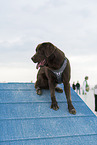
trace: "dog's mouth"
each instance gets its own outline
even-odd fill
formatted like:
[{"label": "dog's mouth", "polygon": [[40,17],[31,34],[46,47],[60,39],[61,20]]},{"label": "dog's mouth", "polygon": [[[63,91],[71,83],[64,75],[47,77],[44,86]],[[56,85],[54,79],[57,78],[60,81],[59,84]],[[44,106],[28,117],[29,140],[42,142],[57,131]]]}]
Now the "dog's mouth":
[{"label": "dog's mouth", "polygon": [[44,66],[46,62],[45,58],[44,60],[41,61],[41,62],[37,64],[36,69],[38,69],[40,67]]}]

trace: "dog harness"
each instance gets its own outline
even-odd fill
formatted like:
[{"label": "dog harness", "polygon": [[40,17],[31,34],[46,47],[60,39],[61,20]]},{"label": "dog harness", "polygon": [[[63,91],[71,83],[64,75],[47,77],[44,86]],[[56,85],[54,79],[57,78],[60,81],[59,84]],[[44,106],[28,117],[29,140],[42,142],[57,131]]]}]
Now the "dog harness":
[{"label": "dog harness", "polygon": [[66,67],[67,63],[67,59],[65,58],[63,63],[60,69],[56,70],[51,70],[55,75],[57,77],[57,81],[59,84],[62,83],[62,74]]}]

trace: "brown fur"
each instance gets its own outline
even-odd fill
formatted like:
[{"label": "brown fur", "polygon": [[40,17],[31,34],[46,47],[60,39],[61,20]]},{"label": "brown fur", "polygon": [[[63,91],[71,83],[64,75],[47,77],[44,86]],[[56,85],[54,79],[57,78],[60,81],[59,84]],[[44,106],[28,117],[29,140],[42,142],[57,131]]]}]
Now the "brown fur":
[{"label": "brown fur", "polygon": [[[40,65],[44,65],[40,67],[40,68],[37,75],[37,80],[35,84],[36,91],[39,95],[43,92],[40,90],[45,89],[50,89],[51,94],[51,98],[52,102],[51,107],[52,108],[55,110],[59,109],[59,107],[55,97],[55,90],[59,92],[62,92],[62,89],[57,87],[57,79],[56,77],[51,70],[52,69],[56,70],[60,68],[61,67],[65,57],[65,54],[59,49],[51,43],[49,42],[44,42],[46,43],[39,44],[36,49],[36,54],[30,59],[32,59],[34,63],[38,63],[39,65],[44,59],[45,61],[45,65],[44,63]],[[62,83],[64,84],[64,88],[67,100],[68,108],[70,113],[72,114],[76,114],[76,111],[72,104],[71,98],[70,87],[70,82],[69,84],[70,78],[70,64],[68,58],[67,60],[67,65],[62,75]]]}]

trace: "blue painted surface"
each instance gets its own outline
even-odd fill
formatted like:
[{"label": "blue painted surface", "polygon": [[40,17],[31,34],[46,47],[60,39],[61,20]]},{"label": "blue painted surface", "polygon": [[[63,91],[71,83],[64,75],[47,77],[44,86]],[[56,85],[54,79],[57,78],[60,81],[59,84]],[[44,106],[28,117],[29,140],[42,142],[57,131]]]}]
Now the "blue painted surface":
[{"label": "blue painted surface", "polygon": [[[0,86],[0,145],[54,145],[97,145],[97,118],[93,113],[81,99],[73,90],[71,87],[71,95],[73,104],[76,109],[77,113],[76,115],[73,115],[69,113],[67,108],[66,97],[63,92],[62,94],[56,92],[56,97],[58,102],[59,108],[59,110],[55,111],[51,109],[50,108],[51,101],[50,96],[50,91],[48,90],[43,90],[43,94],[41,96],[37,95],[34,86],[34,84],[30,83],[1,83]],[[59,85],[62,87],[63,89],[63,85]]]}]

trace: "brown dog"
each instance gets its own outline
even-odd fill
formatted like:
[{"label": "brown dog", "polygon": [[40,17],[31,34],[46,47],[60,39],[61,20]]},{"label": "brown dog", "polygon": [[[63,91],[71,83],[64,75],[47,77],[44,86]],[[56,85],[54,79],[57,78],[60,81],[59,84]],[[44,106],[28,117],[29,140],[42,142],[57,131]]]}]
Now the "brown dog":
[{"label": "brown dog", "polygon": [[55,90],[59,92],[63,92],[64,91],[60,88],[56,87],[58,83],[62,83],[64,84],[64,88],[67,100],[69,112],[72,114],[76,114],[76,111],[72,104],[71,98],[70,87],[70,82],[69,84],[70,78],[70,65],[69,60],[65,57],[64,53],[51,43],[47,42],[41,44],[39,44],[36,49],[36,54],[31,58],[34,63],[38,63],[37,66],[37,70],[40,66],[40,68],[37,75],[37,80],[35,84],[36,91],[39,96],[42,92],[41,89],[50,89],[51,94],[51,98],[52,102],[51,107],[52,108],[55,110],[59,109],[59,107],[56,100],[55,95]]}]

